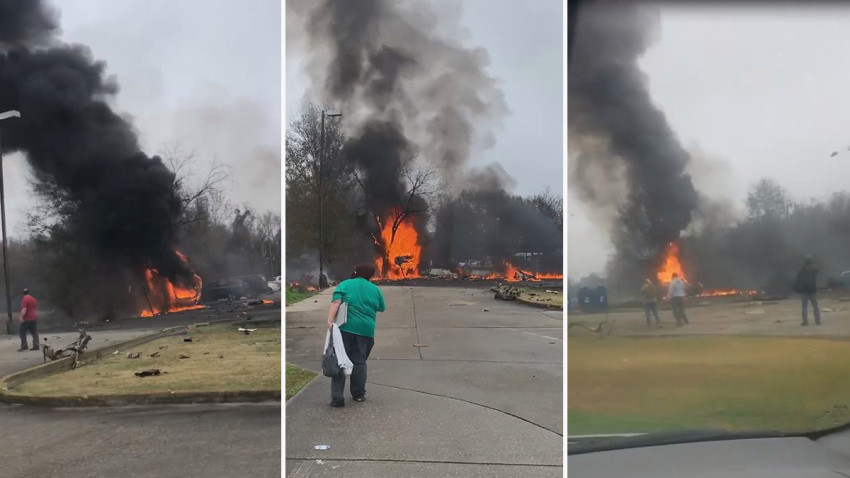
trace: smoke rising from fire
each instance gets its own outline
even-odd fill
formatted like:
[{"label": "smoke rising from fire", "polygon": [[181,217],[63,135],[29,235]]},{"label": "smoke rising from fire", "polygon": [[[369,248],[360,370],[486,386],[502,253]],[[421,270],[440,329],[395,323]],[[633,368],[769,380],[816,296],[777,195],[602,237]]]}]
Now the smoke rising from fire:
[{"label": "smoke rising from fire", "polygon": [[651,43],[658,28],[658,16],[649,7],[625,2],[600,2],[580,6],[574,34],[568,83],[570,152],[569,157],[570,183],[596,212],[614,218],[613,236],[619,259],[652,268],[657,266],[666,246],[688,227],[699,202],[698,194],[686,170],[690,159],[661,111],[654,104],[648,92],[645,76],[638,66],[638,60]]},{"label": "smoke rising from fire", "polygon": [[493,139],[486,127],[500,120],[508,111],[502,92],[486,71],[489,61],[485,50],[468,48],[439,34],[456,26],[458,20],[441,18],[423,2],[376,0],[352,2],[336,0],[303,1],[288,2],[288,7],[302,22],[305,47],[309,48],[308,73],[319,88],[313,95],[343,111],[350,143],[345,156],[357,165],[373,186],[367,192],[376,202],[397,201],[397,191],[402,188],[399,174],[405,162],[415,155],[441,170],[444,179],[454,184],[461,179],[474,142],[492,143]]},{"label": "smoke rising from fire", "polygon": [[171,280],[188,285],[193,283],[193,273],[176,253],[173,223],[182,211],[182,203],[173,189],[173,175],[158,157],[149,157],[140,150],[136,134],[130,123],[111,109],[109,101],[118,91],[117,82],[105,76],[105,63],[94,60],[86,46],[62,44],[55,36],[58,31],[56,16],[43,1],[0,0],[0,110],[15,109],[21,111],[22,118],[3,123],[2,152],[24,151],[38,182],[59,192],[71,206],[69,230],[79,242],[89,248],[106,263],[136,271],[141,278],[145,268],[152,267]]}]

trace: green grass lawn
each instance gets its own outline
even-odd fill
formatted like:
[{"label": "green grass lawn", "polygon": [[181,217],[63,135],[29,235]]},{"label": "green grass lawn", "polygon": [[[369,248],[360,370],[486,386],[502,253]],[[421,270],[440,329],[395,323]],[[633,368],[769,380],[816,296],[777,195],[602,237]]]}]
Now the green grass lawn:
[{"label": "green grass lawn", "polygon": [[604,433],[650,432],[695,429],[721,429],[737,431],[807,431],[832,427],[850,421],[850,341],[802,338],[740,337],[671,337],[667,338],[585,337],[569,337],[568,342],[568,434],[573,435]]},{"label": "green grass lawn", "polygon": [[[73,370],[41,378],[22,384],[15,392],[39,396],[105,395],[178,391],[192,392],[258,390],[281,390],[281,328],[263,327],[248,335],[238,332],[234,326],[216,325],[188,330],[193,342],[183,342],[184,336],[164,337],[129,349],[119,348],[119,353],[107,355]],[[147,369],[160,369],[163,373],[158,376],[139,378],[133,373]],[[130,359],[126,355],[139,352],[140,358]]]},{"label": "green grass lawn", "polygon": [[293,396],[314,378],[318,375],[317,373],[300,368],[286,363],[286,389],[285,387],[286,400],[290,399]]},{"label": "green grass lawn", "polygon": [[294,289],[286,288],[285,293],[285,304],[290,305],[318,294],[319,291],[306,291],[302,292]]}]

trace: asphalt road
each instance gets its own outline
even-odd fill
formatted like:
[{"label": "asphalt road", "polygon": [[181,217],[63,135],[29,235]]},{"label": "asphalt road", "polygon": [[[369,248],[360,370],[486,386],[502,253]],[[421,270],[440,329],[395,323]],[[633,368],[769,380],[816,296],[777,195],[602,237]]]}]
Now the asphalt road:
[{"label": "asphalt road", "polygon": [[[56,476],[89,478],[144,477],[204,478],[221,477],[279,477],[281,473],[281,404],[276,402],[263,404],[232,404],[70,409],[55,409],[0,405],[0,449],[4,453],[0,463],[0,476],[4,478],[43,476]],[[165,316],[121,320],[88,329],[93,338],[90,347],[95,348],[126,339],[156,332],[164,328],[213,320],[230,319],[272,320],[280,318],[280,306],[237,306],[218,307]],[[16,352],[18,341],[16,336],[6,336],[0,343],[0,375],[7,375],[43,362],[41,352]],[[41,334],[52,343],[63,346],[73,341],[77,334],[73,332],[52,331]]]}]

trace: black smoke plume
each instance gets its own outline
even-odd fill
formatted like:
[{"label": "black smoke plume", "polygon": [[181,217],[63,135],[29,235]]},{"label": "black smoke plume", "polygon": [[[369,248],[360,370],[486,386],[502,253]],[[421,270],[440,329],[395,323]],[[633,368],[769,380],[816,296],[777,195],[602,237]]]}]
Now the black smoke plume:
[{"label": "black smoke plume", "polygon": [[619,261],[634,274],[642,274],[657,267],[667,244],[678,239],[681,232],[687,228],[698,205],[698,194],[686,170],[690,158],[668,123],[665,116],[653,102],[648,91],[646,78],[637,62],[650,44],[658,28],[658,15],[649,6],[623,1],[584,2],[577,7],[577,17],[569,66],[568,97],[570,183],[588,204],[600,211],[611,211],[615,222],[612,233]]},{"label": "black smoke plume", "polygon": [[[446,180],[453,183],[461,180],[471,147],[476,138],[492,143],[490,136],[475,129],[474,124],[487,124],[508,112],[501,90],[486,72],[488,57],[485,50],[467,48],[438,33],[439,27],[447,25],[425,3],[387,0],[366,0],[354,2],[339,0],[305,1],[288,2],[289,13],[299,19],[309,57],[307,70],[317,86],[314,95],[343,112],[349,143],[344,152],[345,158],[355,164],[365,187],[370,209],[378,213],[398,206],[406,189],[402,171],[412,158],[416,157],[439,169]],[[428,220],[421,214],[417,222]]]},{"label": "black smoke plume", "polygon": [[172,228],[183,207],[173,187],[174,176],[158,157],[149,157],[141,151],[132,125],[112,110],[108,102],[118,91],[118,84],[105,77],[105,63],[94,60],[86,46],[63,44],[55,35],[57,31],[56,15],[44,2],[37,0],[0,0],[0,111],[12,109],[21,111],[21,118],[2,122],[2,147],[4,153],[24,152],[40,184],[55,191],[66,200],[70,212],[67,227],[77,242],[83,244],[103,263],[133,271],[136,277],[143,278],[145,267],[155,268],[174,283],[193,285],[191,269],[175,254],[176,233]]}]

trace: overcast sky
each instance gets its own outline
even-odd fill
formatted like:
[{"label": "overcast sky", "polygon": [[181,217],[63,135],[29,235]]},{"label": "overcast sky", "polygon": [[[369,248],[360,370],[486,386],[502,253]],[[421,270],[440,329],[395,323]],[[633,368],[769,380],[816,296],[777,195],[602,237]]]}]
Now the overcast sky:
[{"label": "overcast sky", "polygon": [[[692,168],[696,188],[714,197],[729,198],[743,212],[746,190],[761,177],[771,177],[787,188],[795,199],[823,198],[834,192],[850,189],[850,68],[847,51],[850,46],[850,8],[829,4],[816,7],[735,7],[727,6],[661,6],[661,39],[648,51],[640,64],[647,75],[651,94],[686,148],[702,152]],[[587,208],[572,194],[569,195],[569,276],[577,279],[592,272],[602,272],[611,247],[606,230],[588,219]]]},{"label": "overcast sky", "polygon": [[[503,128],[496,132],[497,143],[492,149],[474,152],[470,164],[476,166],[498,161],[517,182],[514,193],[524,195],[538,194],[548,185],[554,193],[561,194],[563,189],[563,114],[562,110],[563,70],[562,0],[537,0],[529,2],[510,0],[433,0],[435,7],[462,11],[460,22],[469,29],[470,38],[466,46],[483,47],[488,51],[491,61],[490,74],[499,80],[512,114],[505,119]],[[286,57],[286,109],[288,118],[299,107],[308,85],[301,65],[303,55],[291,48]]]},{"label": "overcast sky", "polygon": [[[62,40],[89,45],[95,58],[107,61],[107,73],[115,76],[121,87],[115,106],[120,113],[132,116],[145,151],[153,155],[177,140],[184,151],[195,150],[202,163],[215,158],[231,167],[232,181],[225,186],[234,205],[247,204],[258,210],[280,212],[281,50],[280,0],[253,0],[246,2],[227,0],[174,0],[153,2],[142,0],[63,0],[53,2],[61,11]],[[29,168],[19,154],[6,160],[7,209],[10,236],[21,236],[27,209],[34,201],[28,191]],[[199,174],[206,170],[205,164],[198,164]]]}]

